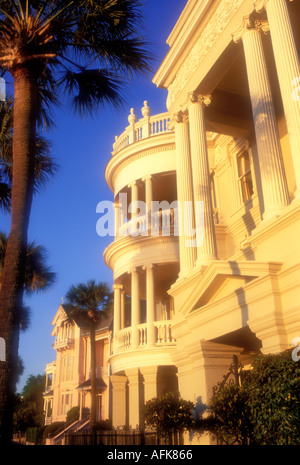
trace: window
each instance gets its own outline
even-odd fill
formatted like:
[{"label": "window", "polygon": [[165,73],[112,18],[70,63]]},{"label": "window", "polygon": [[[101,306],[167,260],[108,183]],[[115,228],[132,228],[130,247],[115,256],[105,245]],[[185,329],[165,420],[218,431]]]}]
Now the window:
[{"label": "window", "polygon": [[72,405],[72,394],[71,394],[67,392],[67,393],[62,394],[61,401],[61,415],[64,415],[71,409]]},{"label": "window", "polygon": [[54,374],[50,373],[46,375],[48,376],[47,377],[46,386],[47,388],[52,386],[53,382],[53,375]]},{"label": "window", "polygon": [[72,379],[73,358],[72,356],[71,356],[65,356],[62,362],[62,381],[68,381]]},{"label": "window", "polygon": [[240,193],[241,193],[242,201],[245,202],[250,199],[253,194],[253,183],[252,179],[250,163],[250,159],[248,151],[242,151],[237,157],[238,180]]}]

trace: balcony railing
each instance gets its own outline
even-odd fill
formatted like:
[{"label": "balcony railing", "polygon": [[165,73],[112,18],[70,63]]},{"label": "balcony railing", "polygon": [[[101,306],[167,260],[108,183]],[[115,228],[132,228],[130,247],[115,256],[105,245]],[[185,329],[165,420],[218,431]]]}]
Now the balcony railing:
[{"label": "balcony railing", "polygon": [[53,346],[55,350],[60,350],[70,348],[74,343],[74,338],[72,338],[66,337],[68,338],[59,339],[55,340]]},{"label": "balcony railing", "polygon": [[150,214],[135,217],[121,225],[119,229],[119,237],[141,235],[150,235],[157,236],[161,235],[163,236],[178,235],[179,222],[178,219],[178,208],[171,208],[149,213]]},{"label": "balcony railing", "polygon": [[[155,332],[155,346],[170,345],[174,345],[176,342],[172,335],[172,320],[167,320],[165,321],[158,321],[154,322]],[[132,327],[128,327],[119,331],[116,337],[116,349],[119,353],[119,351],[124,351],[132,349]],[[140,349],[146,347],[148,342],[147,337],[147,325],[148,324],[144,323],[137,326],[138,334],[138,345],[137,349]]]},{"label": "balcony railing", "polygon": [[131,113],[128,118],[130,125],[126,129],[120,136],[116,136],[115,142],[113,145],[113,155],[114,155],[131,144],[147,138],[163,134],[164,133],[173,132],[169,128],[170,117],[168,113],[164,113],[156,115],[150,117],[150,110],[148,106],[144,106],[142,110],[146,109],[144,113],[146,116],[137,121],[137,119],[134,113],[133,109],[131,109]]}]

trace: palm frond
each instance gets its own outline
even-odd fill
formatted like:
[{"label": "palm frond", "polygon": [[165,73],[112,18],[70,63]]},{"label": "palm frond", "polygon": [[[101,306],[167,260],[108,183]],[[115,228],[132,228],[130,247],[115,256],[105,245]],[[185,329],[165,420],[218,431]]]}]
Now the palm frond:
[{"label": "palm frond", "polygon": [[100,317],[104,314],[104,312],[110,308],[111,296],[111,292],[108,285],[101,282],[97,284],[95,280],[91,280],[86,283],[82,283],[71,286],[66,295],[66,300],[69,305],[73,306],[73,316],[76,314],[79,318],[91,319],[87,311],[92,311],[95,318]]},{"label": "palm frond", "polygon": [[[28,293],[44,291],[50,288],[55,283],[56,275],[47,264],[47,253],[45,248],[39,245],[36,245],[34,241],[27,245],[25,274],[24,287],[26,292]],[[7,244],[7,237],[5,233],[0,231],[0,275],[3,268]]]},{"label": "palm frond", "polygon": [[46,263],[47,259],[47,253],[44,247],[35,244],[35,242],[30,242],[27,247],[26,261],[25,274],[24,286],[27,293],[39,292],[47,290],[52,287],[54,283],[56,278],[56,274],[52,270]]},{"label": "palm frond", "polygon": [[[0,210],[1,208],[4,212],[9,213],[11,212],[11,187],[6,183],[0,182]],[[0,178],[1,180],[1,175]]]},{"label": "palm frond", "polygon": [[59,83],[64,86],[65,93],[68,93],[71,98],[71,106],[74,111],[81,115],[91,114],[92,115],[96,112],[99,106],[108,103],[113,104],[116,108],[120,108],[124,101],[121,94],[121,90],[123,86],[118,76],[114,73],[110,73],[104,70],[92,69],[83,69],[78,72],[67,70],[63,75]]}]

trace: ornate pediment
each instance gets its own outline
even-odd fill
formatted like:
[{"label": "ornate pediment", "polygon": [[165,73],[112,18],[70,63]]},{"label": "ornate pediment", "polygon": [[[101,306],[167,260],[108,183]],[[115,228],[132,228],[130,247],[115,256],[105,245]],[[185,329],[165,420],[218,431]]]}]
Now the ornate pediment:
[{"label": "ornate pediment", "polygon": [[206,268],[195,270],[190,276],[184,279],[178,280],[169,292],[175,300],[175,305],[176,311],[186,315],[210,303],[218,301],[225,297],[238,292],[247,284],[257,278],[277,273],[281,268],[282,264],[275,262],[264,262],[246,261],[242,262],[232,261],[214,261]]}]

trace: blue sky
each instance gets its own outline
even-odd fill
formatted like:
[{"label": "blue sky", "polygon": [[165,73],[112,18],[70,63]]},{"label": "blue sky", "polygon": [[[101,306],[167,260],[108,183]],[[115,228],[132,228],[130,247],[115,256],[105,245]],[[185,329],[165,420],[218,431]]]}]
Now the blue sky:
[{"label": "blue sky", "polygon": [[[45,293],[25,298],[25,303],[31,308],[31,324],[29,329],[21,334],[19,352],[25,367],[24,372],[18,384],[19,393],[29,375],[43,374],[46,364],[55,360],[56,353],[52,347],[53,342],[51,322],[64,296],[71,285],[93,279],[107,282],[112,285],[112,273],[106,266],[103,259],[103,251],[111,241],[111,237],[100,238],[96,232],[96,223],[100,216],[96,212],[96,207],[99,201],[114,199],[105,181],[104,173],[106,165],[110,158],[115,135],[120,135],[128,124],[127,118],[132,106],[139,119],[144,100],[148,100],[153,115],[166,111],[166,91],[157,88],[152,82],[152,78],[168,50],[166,43],[167,38],[187,2],[186,0],[145,0],[144,10],[145,38],[152,43],[151,50],[154,56],[153,71],[144,78],[135,79],[126,89],[126,101],[123,111],[117,111],[108,106],[94,117],[83,120],[66,110],[60,110],[55,113],[56,127],[49,135],[52,145],[52,155],[60,166],[58,174],[35,198],[32,210],[29,231],[29,240],[33,240],[45,247],[48,253],[48,262],[57,274],[57,280],[53,288]],[[0,229],[9,233],[9,217],[0,214]]]}]

